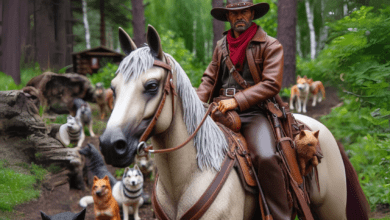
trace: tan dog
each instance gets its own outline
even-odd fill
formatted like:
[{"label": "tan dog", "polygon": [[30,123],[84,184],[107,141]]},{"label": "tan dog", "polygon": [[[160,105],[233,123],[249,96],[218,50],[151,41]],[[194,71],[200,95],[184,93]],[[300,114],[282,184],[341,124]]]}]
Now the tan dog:
[{"label": "tan dog", "polygon": [[306,76],[302,77],[298,76],[297,79],[297,84],[291,88],[290,105],[290,110],[294,109],[293,101],[296,100],[295,106],[297,111],[300,112],[306,113],[306,106],[308,99],[310,91],[310,85],[307,77]]},{"label": "tan dog", "polygon": [[295,137],[295,141],[298,157],[298,162],[300,166],[301,170],[301,174],[305,176],[306,175],[310,173],[313,167],[318,165],[319,161],[318,162],[318,157],[322,158],[322,156],[317,150],[316,146],[318,145],[319,141],[318,139],[319,135],[319,130],[314,132],[312,132],[307,130],[303,130]]},{"label": "tan dog", "polygon": [[[321,99],[325,99],[325,89],[321,81],[313,81],[312,79],[308,79],[308,82],[310,86],[310,92],[313,96],[313,101],[312,106],[316,106],[317,101],[320,102],[323,100]],[[320,94],[321,92],[322,96]]]},{"label": "tan dog", "polygon": [[92,194],[94,202],[94,212],[96,219],[97,220],[121,220],[120,216],[118,203],[112,195],[112,192],[110,182],[108,176],[106,175],[103,179],[99,179],[96,175],[94,178],[94,181],[92,190]]},{"label": "tan dog", "polygon": [[102,121],[105,117],[107,110],[109,113],[112,109],[112,103],[110,108],[110,104],[107,101],[107,91],[104,87],[102,82],[101,84],[100,82],[96,84],[96,88],[94,92],[94,98],[100,109],[100,117]]}]

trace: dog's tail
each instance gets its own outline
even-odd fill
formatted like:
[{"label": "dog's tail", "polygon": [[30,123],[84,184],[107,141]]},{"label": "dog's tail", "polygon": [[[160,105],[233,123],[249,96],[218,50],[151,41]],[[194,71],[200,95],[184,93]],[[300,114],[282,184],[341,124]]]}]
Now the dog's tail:
[{"label": "dog's tail", "polygon": [[323,98],[324,100],[325,98],[325,90],[324,86],[322,82],[319,82],[319,87],[321,91]]},{"label": "dog's tail", "polygon": [[84,197],[80,199],[79,204],[80,206],[85,208],[86,207],[90,204],[93,204],[94,202],[93,197],[91,196],[84,196]]}]

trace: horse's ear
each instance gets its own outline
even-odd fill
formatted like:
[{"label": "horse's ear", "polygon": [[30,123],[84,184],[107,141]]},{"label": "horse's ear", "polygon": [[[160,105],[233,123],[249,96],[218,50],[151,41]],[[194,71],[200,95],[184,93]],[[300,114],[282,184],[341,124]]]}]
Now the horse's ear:
[{"label": "horse's ear", "polygon": [[136,45],[135,44],[129,35],[120,27],[119,28],[119,39],[121,47],[125,54],[128,55],[133,51],[137,49]]},{"label": "horse's ear", "polygon": [[163,60],[163,54],[160,37],[154,27],[150,25],[148,25],[147,38],[147,43],[149,46],[151,50],[152,55],[157,58],[161,60]]}]

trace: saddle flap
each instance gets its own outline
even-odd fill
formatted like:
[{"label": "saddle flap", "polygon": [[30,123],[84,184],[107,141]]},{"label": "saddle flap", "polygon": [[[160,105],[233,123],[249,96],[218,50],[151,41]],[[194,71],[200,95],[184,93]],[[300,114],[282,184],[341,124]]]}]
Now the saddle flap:
[{"label": "saddle flap", "polygon": [[220,123],[217,123],[218,125],[225,135],[228,141],[229,145],[229,154],[237,159],[238,169],[241,175],[239,176],[244,179],[243,183],[244,181],[248,186],[252,187],[256,186],[255,174],[252,171],[252,164],[249,151],[248,150],[247,143],[243,135],[240,133],[235,132],[231,130],[225,126]]}]

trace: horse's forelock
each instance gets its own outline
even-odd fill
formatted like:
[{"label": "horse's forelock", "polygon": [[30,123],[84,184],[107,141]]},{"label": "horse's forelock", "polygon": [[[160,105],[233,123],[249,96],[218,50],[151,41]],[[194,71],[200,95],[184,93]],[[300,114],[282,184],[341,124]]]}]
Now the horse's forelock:
[{"label": "horse's forelock", "polygon": [[115,74],[122,73],[126,83],[128,81],[131,79],[137,79],[141,74],[146,72],[149,69],[153,67],[154,59],[153,55],[151,54],[150,49],[149,47],[142,47],[134,51],[124,58],[122,62],[120,64]]}]

